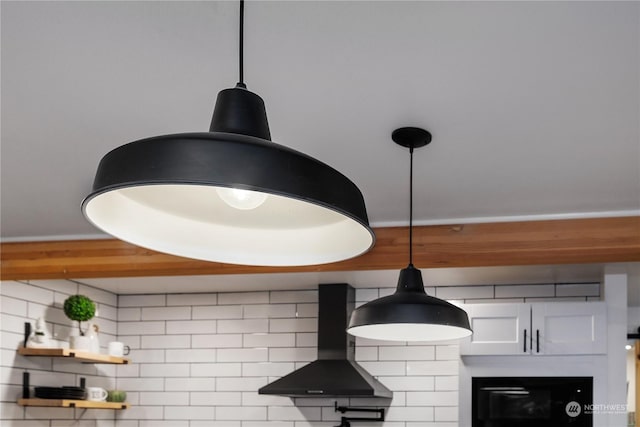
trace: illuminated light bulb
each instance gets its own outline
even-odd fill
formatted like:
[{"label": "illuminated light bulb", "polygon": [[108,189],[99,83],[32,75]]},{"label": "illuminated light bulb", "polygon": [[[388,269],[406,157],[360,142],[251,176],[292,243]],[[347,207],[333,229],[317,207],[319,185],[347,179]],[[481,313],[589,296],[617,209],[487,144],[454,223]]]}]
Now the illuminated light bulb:
[{"label": "illuminated light bulb", "polygon": [[253,191],[233,188],[216,188],[216,190],[221,199],[227,204],[232,207],[241,210],[249,210],[254,209],[263,204],[267,197],[267,194]]}]

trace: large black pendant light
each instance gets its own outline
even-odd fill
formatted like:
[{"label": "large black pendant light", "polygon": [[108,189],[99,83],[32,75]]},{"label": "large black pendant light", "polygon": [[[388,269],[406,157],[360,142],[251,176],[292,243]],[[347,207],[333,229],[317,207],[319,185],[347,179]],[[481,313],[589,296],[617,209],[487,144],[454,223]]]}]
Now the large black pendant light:
[{"label": "large black pendant light", "polygon": [[104,156],[98,167],[92,191],[82,203],[82,210],[88,220],[102,230],[122,240],[157,251],[196,259],[236,264],[274,266],[314,265],[339,261],[360,255],[372,248],[375,237],[369,225],[363,197],[356,185],[335,169],[307,155],[271,142],[264,102],[259,96],[247,90],[243,80],[243,43],[244,1],[240,1],[239,83],[233,88],[222,90],[218,95],[209,132],[167,135],[138,140],[115,149]]},{"label": "large black pendant light", "polygon": [[392,135],[393,142],[410,149],[410,210],[409,233],[409,266],[401,270],[395,294],[366,303],[353,311],[347,331],[354,336],[378,340],[401,341],[440,341],[464,338],[472,333],[466,311],[446,301],[427,295],[424,288],[421,272],[412,265],[413,175],[413,154],[414,148],[422,147],[431,142],[431,134],[427,131],[419,128],[408,127],[395,130]]}]

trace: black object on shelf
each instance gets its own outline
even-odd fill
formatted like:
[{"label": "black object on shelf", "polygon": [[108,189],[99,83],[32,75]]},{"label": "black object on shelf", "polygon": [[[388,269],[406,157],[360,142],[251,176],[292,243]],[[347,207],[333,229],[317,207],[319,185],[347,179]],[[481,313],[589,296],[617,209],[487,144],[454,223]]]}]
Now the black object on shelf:
[{"label": "black object on shelf", "polygon": [[23,372],[23,391],[22,396],[25,400],[26,399],[30,398],[30,392],[29,387],[30,379],[30,375],[27,371]]},{"label": "black object on shelf", "polygon": [[638,333],[632,334],[627,334],[627,339],[640,339],[640,327],[638,327],[637,332]]},{"label": "black object on shelf", "polygon": [[355,421],[384,421],[385,408],[378,409],[370,408],[359,408],[342,406],[338,406],[337,401],[334,404],[335,411],[343,414],[347,412],[357,412],[376,413],[379,415],[376,417],[347,417],[345,416],[341,417],[341,423],[337,427],[349,427],[351,426],[350,422]]},{"label": "black object on shelf", "polygon": [[25,348],[27,347],[27,343],[29,338],[31,334],[31,330],[32,326],[30,322],[25,322],[24,325],[24,342],[23,344]]}]

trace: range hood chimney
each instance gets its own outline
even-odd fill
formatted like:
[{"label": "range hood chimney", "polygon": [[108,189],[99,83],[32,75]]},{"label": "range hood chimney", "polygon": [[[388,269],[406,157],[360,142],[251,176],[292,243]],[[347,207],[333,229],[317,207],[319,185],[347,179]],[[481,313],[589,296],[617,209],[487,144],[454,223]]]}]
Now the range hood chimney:
[{"label": "range hood chimney", "polygon": [[374,397],[391,398],[393,393],[355,362],[355,337],[347,334],[346,329],[351,313],[354,308],[354,290],[349,284],[324,284],[319,286],[318,339],[318,360],[311,363],[259,389],[259,394],[283,395],[293,397]]}]

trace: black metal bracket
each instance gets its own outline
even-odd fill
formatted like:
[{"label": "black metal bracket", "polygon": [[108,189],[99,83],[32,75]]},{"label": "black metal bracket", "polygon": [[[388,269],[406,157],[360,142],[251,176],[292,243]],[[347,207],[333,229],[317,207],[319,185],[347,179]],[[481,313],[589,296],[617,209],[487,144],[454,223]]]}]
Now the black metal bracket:
[{"label": "black metal bracket", "polygon": [[30,375],[26,370],[23,374],[22,395],[23,399],[29,399],[30,397]]},{"label": "black metal bracket", "polygon": [[337,400],[334,404],[334,408],[335,412],[339,412],[343,414],[347,412],[357,412],[376,413],[379,415],[376,417],[347,417],[345,416],[341,417],[341,423],[338,427],[350,427],[350,421],[384,421],[385,409],[383,408],[378,409],[370,408],[358,408],[354,407],[338,406]]},{"label": "black metal bracket", "polygon": [[32,328],[32,326],[30,322],[24,322],[24,341],[23,345],[26,349],[28,341],[28,340],[31,334]]}]

